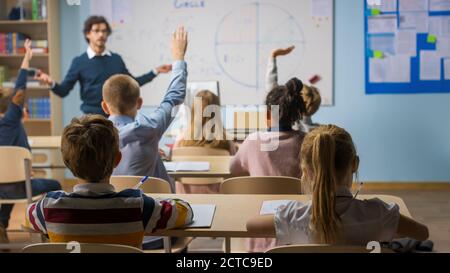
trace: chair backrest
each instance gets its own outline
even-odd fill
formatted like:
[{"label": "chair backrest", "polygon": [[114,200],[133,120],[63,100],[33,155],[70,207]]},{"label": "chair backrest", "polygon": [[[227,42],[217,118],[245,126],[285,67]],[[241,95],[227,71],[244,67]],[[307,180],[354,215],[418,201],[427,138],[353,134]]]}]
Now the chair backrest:
[{"label": "chair backrest", "polygon": [[[363,246],[348,246],[326,245],[292,245],[288,246],[284,246],[273,248],[265,252],[267,253],[371,253],[372,251]],[[385,248],[381,248],[381,253],[394,253],[394,251]]]},{"label": "chair backrest", "polygon": [[24,148],[20,147],[14,147],[4,146],[0,148],[0,184],[4,183],[21,182],[27,180],[27,175],[25,171],[26,165],[27,161],[31,169],[31,164],[32,156],[30,151]]},{"label": "chair backrest", "polygon": [[301,193],[301,184],[300,180],[296,178],[286,177],[238,177],[225,180],[221,185],[220,192],[222,194],[270,194],[293,195]]},{"label": "chair backrest", "polygon": [[[150,178],[139,188],[145,193],[164,193],[171,194],[171,188],[169,182],[162,179],[156,178]],[[124,190],[133,188],[141,181],[143,177],[137,176],[112,176],[110,180],[111,185],[113,185],[116,191],[119,192]]]},{"label": "chair backrest", "polygon": [[129,246],[120,245],[104,244],[96,244],[60,243],[47,243],[43,244],[36,244],[25,247],[22,251],[22,253],[144,253],[140,249]]},{"label": "chair backrest", "polygon": [[203,147],[174,147],[172,151],[172,159],[173,157],[182,156],[229,156],[230,154],[228,150],[222,149]]}]

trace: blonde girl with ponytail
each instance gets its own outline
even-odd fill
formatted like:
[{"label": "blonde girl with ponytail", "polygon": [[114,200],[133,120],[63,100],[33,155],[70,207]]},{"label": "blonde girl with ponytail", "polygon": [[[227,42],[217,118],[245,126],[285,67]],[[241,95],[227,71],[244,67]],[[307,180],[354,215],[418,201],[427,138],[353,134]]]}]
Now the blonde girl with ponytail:
[{"label": "blonde girl with ponytail", "polygon": [[303,189],[311,194],[311,201],[305,204],[298,202],[291,202],[285,207],[278,210],[275,216],[258,217],[250,220],[247,224],[247,229],[267,236],[276,234],[278,245],[295,244],[324,244],[365,245],[372,241],[387,242],[399,237],[409,237],[419,240],[426,240],[429,236],[427,227],[407,217],[400,214],[398,205],[386,203],[377,198],[366,200],[358,200],[351,194],[351,188],[353,181],[353,175],[357,172],[359,165],[359,159],[350,134],[343,129],[333,125],[319,127],[306,136],[301,147],[301,156],[302,183]]}]

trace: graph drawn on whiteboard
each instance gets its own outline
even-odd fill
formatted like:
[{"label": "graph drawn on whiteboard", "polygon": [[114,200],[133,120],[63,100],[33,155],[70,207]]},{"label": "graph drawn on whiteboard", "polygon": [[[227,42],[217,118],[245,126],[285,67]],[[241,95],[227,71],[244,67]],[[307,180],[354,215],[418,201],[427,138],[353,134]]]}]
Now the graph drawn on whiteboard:
[{"label": "graph drawn on whiteboard", "polygon": [[[291,14],[282,8],[272,4],[256,2],[237,7],[223,17],[218,26],[215,39],[215,50],[217,61],[224,74],[228,76],[231,80],[243,86],[260,90],[265,80],[266,72],[266,63],[270,50],[288,45],[292,45],[296,46],[296,54],[293,54],[292,62],[298,64],[293,66],[289,74],[293,74],[303,62],[301,62],[304,51],[305,41],[303,31],[299,24]],[[266,23],[268,17],[273,18],[277,18],[277,22]],[[242,69],[248,73],[241,73]]]},{"label": "graph drawn on whiteboard", "polygon": [[[283,84],[294,76],[306,81],[316,74],[323,79],[315,85],[321,92],[324,105],[332,105],[333,101],[333,0],[207,0],[201,5],[193,5],[194,1],[126,0],[91,0],[91,13],[106,16],[113,26],[113,32],[108,42],[108,49],[121,55],[131,73],[137,76],[146,73],[158,65],[172,62],[170,46],[172,31],[182,24],[189,33],[189,45],[186,57],[190,82],[216,81],[220,83],[221,91],[221,102],[225,105],[241,104],[246,105],[260,104],[264,102],[266,92],[265,81],[267,65],[271,51],[277,48],[285,48],[293,45],[297,48],[288,56],[278,58],[279,83]],[[142,95],[145,105],[151,106],[159,105],[166,92],[171,79],[170,75],[160,75],[154,81],[142,87]]]}]

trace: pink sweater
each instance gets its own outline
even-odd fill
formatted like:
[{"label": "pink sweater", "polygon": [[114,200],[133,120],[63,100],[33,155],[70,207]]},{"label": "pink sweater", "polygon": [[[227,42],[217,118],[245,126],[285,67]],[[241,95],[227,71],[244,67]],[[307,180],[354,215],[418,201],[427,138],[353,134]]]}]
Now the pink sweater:
[{"label": "pink sweater", "polygon": [[[285,176],[289,177],[300,178],[301,174],[300,167],[300,148],[305,135],[301,132],[295,131],[289,132],[273,132],[261,133],[259,137],[257,133],[250,135],[244,142],[239,149],[237,154],[231,162],[230,171],[233,176]],[[273,151],[262,151],[262,146],[271,143],[275,143],[278,137],[278,147]]]}]

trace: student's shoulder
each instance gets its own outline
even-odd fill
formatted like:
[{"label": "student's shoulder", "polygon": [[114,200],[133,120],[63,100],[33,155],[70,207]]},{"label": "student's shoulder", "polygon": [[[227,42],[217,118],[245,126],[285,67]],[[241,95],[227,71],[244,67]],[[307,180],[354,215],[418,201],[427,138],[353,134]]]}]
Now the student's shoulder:
[{"label": "student's shoulder", "polygon": [[382,217],[387,214],[394,213],[399,213],[399,207],[397,204],[391,203],[387,203],[384,201],[378,198],[371,198],[373,199],[359,200],[358,199],[359,204],[364,207],[365,210],[370,211],[370,212],[375,214],[379,217]]}]

